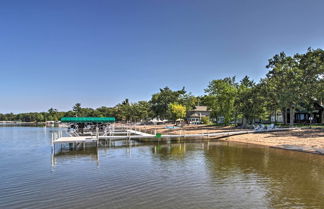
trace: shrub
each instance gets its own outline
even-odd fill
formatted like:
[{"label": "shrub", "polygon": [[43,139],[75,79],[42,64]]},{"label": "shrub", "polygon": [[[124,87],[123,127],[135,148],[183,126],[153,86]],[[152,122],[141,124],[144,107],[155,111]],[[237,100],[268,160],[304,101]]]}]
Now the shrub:
[{"label": "shrub", "polygon": [[209,117],[205,116],[201,118],[201,122],[204,124],[211,124],[211,121]]}]

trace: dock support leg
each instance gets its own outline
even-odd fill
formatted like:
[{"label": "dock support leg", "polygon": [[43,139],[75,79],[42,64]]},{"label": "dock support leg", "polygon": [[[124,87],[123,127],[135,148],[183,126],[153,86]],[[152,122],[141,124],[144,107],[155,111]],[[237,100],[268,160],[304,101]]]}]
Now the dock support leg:
[{"label": "dock support leg", "polygon": [[51,141],[51,146],[52,150],[51,150],[53,154],[55,151],[55,146],[53,136],[53,132],[52,134]]},{"label": "dock support leg", "polygon": [[51,152],[52,154],[55,153],[55,144],[52,144],[51,148]]}]

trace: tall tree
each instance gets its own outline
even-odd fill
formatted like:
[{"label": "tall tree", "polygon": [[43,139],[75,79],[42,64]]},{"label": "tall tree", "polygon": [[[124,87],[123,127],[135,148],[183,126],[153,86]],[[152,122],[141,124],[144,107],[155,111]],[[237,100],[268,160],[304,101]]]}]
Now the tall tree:
[{"label": "tall tree", "polygon": [[152,117],[151,106],[149,102],[145,101],[139,101],[139,102],[132,104],[132,121],[148,120],[148,119]]},{"label": "tall tree", "polygon": [[73,107],[73,112],[74,112],[76,117],[81,117],[81,113],[82,109],[81,107],[81,103],[76,103]]},{"label": "tall tree", "polygon": [[321,103],[324,97],[324,53],[322,49],[313,50],[309,48],[306,54],[296,54],[293,56],[287,56],[283,52],[269,60],[269,64],[267,66],[270,70],[263,81],[265,82],[270,95],[276,100],[276,104],[282,109],[286,121],[286,110],[289,109],[290,119],[290,125],[293,126],[294,122],[295,109],[299,108],[303,108],[307,110],[311,113],[314,107],[314,102],[318,102]]},{"label": "tall tree", "polygon": [[254,81],[250,80],[248,76],[245,76],[240,82],[238,89],[235,105],[235,108],[241,119],[242,117],[243,127],[246,127],[248,123],[252,122],[256,119],[263,119],[266,115],[266,104],[264,96],[261,91],[260,85],[257,85]]},{"label": "tall tree", "polygon": [[151,99],[150,102],[152,106],[152,110],[154,114],[154,116],[159,118],[162,119],[171,119],[171,114],[169,110],[169,105],[172,103],[179,102],[180,98],[180,96],[184,95],[186,92],[184,87],[183,89],[176,91],[174,91],[167,87],[166,87],[162,89],[161,88],[159,93],[153,94]]},{"label": "tall tree", "polygon": [[227,125],[235,118],[235,99],[237,92],[237,85],[235,82],[235,77],[227,77],[227,78],[215,80],[211,81],[205,91],[210,96],[209,99],[213,99],[215,101],[210,101],[209,103],[213,105],[210,107],[213,112],[214,115],[220,116],[224,117],[224,124]]},{"label": "tall tree", "polygon": [[199,103],[199,99],[191,94],[192,93],[186,93],[181,95],[179,100],[179,104],[181,104],[185,106],[187,111],[194,109]]},{"label": "tall tree", "polygon": [[295,57],[299,63],[299,67],[302,71],[303,89],[304,89],[303,94],[304,102],[309,103],[308,106],[313,106],[313,101],[321,103],[324,102],[324,51],[321,49],[312,50],[314,49],[309,48],[305,54],[296,54]]},{"label": "tall tree", "polygon": [[48,113],[54,121],[57,121],[58,120],[57,111],[58,113],[57,109],[51,108],[48,110]]},{"label": "tall tree", "polygon": [[288,107],[289,109],[290,121],[290,125],[293,126],[294,122],[295,109],[298,104],[303,100],[302,95],[304,90],[303,85],[302,79],[303,73],[301,69],[299,68],[297,60],[293,57],[287,56],[283,52],[278,55],[276,55],[271,59],[269,59],[269,63],[266,67],[270,69],[266,76],[267,82],[270,87],[271,88],[279,106],[285,113]]}]

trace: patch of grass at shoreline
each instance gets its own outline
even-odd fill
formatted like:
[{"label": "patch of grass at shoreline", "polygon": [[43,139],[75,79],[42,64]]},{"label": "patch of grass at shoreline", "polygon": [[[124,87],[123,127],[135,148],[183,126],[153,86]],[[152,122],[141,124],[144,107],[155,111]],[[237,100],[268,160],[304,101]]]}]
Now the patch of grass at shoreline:
[{"label": "patch of grass at shoreline", "polygon": [[[308,124],[294,124],[294,127],[303,128],[317,128],[324,129],[324,124],[310,124],[312,125]],[[277,125],[283,128],[290,127],[289,124],[285,125],[283,124],[279,124]]]}]

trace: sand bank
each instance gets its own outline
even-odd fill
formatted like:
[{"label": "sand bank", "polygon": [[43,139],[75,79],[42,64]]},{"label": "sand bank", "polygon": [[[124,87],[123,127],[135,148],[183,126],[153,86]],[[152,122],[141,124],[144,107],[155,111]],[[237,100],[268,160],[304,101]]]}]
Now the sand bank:
[{"label": "sand bank", "polygon": [[285,149],[290,150],[307,152],[319,154],[324,154],[324,129],[298,129],[294,130],[276,132],[258,133],[240,135],[227,137],[220,140],[227,141],[256,144],[261,145],[269,146],[275,148]]}]

